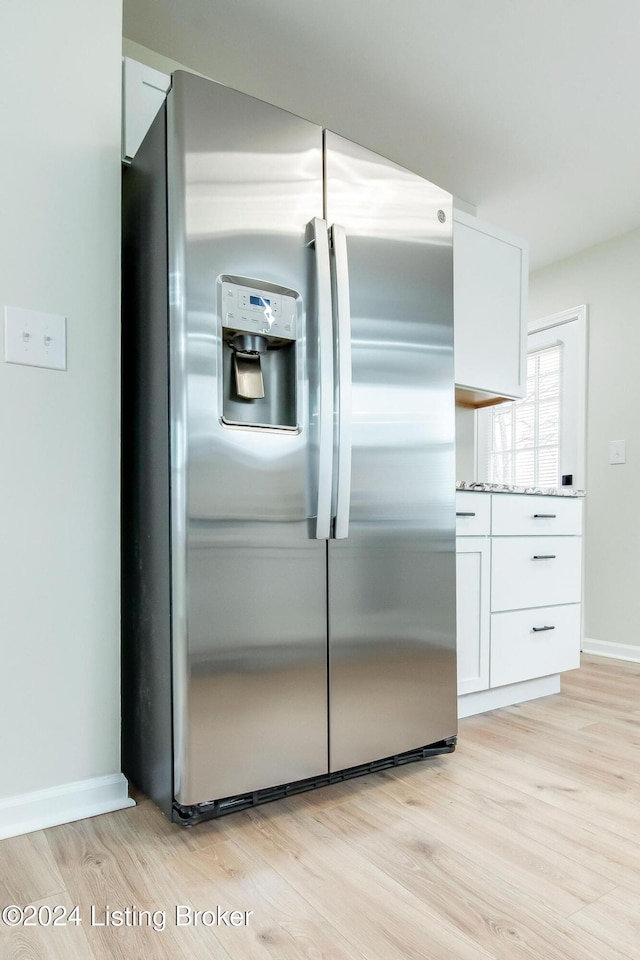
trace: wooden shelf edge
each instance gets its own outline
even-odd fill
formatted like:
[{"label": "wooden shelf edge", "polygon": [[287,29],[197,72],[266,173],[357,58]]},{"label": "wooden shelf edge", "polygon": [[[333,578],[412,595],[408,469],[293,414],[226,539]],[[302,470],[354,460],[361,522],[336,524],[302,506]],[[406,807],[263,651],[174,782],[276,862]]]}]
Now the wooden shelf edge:
[{"label": "wooden shelf edge", "polygon": [[502,397],[483,393],[479,391],[461,387],[455,387],[455,401],[456,405],[472,409],[478,409],[489,406],[507,402],[513,402],[511,398]]}]

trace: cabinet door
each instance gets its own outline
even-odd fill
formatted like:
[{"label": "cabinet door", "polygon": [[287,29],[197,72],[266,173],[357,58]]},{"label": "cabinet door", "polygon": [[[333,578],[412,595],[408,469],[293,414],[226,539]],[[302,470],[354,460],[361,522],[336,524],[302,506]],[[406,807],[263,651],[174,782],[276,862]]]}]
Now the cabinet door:
[{"label": "cabinet door", "polygon": [[489,575],[490,569],[490,540],[483,538],[458,538],[456,546],[457,594],[457,643],[458,691],[459,695],[487,689],[489,685],[489,651],[490,605]]},{"label": "cabinet door", "polygon": [[129,58],[123,58],[123,122],[122,159],[129,162],[135,155],[150,126],[163,103],[171,84],[170,76]]},{"label": "cabinet door", "polygon": [[454,215],[454,306],[455,328],[455,380],[458,387],[492,396],[520,399],[524,394],[526,375],[526,303],[528,264],[527,248],[524,242],[475,218],[456,211]]}]

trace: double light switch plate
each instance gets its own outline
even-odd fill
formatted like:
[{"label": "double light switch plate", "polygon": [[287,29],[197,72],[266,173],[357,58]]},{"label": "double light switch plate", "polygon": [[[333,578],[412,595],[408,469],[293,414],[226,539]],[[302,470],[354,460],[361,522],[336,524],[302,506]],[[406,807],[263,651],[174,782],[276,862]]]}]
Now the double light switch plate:
[{"label": "double light switch plate", "polygon": [[6,362],[36,366],[62,370],[66,370],[66,317],[22,308],[5,306],[4,339],[4,358]]}]

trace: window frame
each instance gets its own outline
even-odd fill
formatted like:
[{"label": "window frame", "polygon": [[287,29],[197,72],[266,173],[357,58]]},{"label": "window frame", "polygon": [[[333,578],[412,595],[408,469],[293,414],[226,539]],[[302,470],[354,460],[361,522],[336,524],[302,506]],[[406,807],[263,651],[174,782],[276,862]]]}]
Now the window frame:
[{"label": "window frame", "polygon": [[[573,482],[569,486],[574,489],[584,489],[586,482],[587,352],[587,305],[583,304],[575,308],[542,318],[529,324],[527,342],[535,335],[547,333],[550,346],[554,342],[563,342],[565,346],[563,353],[563,380],[560,405],[560,449],[559,478],[567,474],[573,474]],[[488,407],[476,411],[476,430],[475,471],[477,479],[482,480],[488,466],[488,457],[482,453],[488,446],[492,420],[492,408]],[[542,346],[532,346],[531,352],[537,352]]]}]

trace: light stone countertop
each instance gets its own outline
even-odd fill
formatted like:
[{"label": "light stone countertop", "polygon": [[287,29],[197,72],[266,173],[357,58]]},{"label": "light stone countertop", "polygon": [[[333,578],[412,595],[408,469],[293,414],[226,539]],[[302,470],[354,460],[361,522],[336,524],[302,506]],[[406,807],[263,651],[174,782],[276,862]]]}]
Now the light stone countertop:
[{"label": "light stone countertop", "polygon": [[550,487],[520,486],[482,482],[462,481],[456,481],[456,490],[461,491],[515,494],[538,495],[562,497],[586,497],[586,491],[568,487],[562,487],[558,488]]}]

